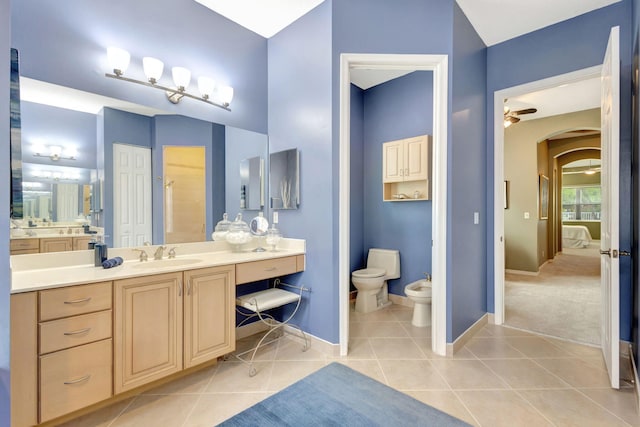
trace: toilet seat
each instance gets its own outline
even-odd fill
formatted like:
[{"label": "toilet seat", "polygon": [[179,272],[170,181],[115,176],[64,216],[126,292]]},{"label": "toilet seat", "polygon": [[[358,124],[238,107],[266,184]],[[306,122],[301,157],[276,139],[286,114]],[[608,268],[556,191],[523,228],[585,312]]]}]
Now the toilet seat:
[{"label": "toilet seat", "polygon": [[357,270],[351,273],[353,277],[364,278],[375,278],[384,276],[386,274],[386,270],[385,269],[375,268],[367,268],[365,269]]}]

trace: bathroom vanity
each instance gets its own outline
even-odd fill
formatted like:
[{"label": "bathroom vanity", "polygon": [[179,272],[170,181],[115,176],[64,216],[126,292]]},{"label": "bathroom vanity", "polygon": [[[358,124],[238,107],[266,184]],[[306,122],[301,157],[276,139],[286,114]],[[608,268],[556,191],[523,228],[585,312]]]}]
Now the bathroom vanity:
[{"label": "bathroom vanity", "polygon": [[230,252],[225,242],[213,242],[182,244],[177,247],[179,256],[144,262],[130,249],[111,249],[110,256],[123,256],[125,262],[121,266],[108,269],[93,266],[93,251],[66,252],[12,257],[11,333],[12,395],[20,397],[12,399],[12,427],[22,427],[62,420],[67,415],[101,403],[108,403],[154,385],[163,379],[215,363],[217,358],[235,350],[235,302],[237,285],[278,277],[302,271],[305,267],[305,241],[284,238],[276,252]]}]

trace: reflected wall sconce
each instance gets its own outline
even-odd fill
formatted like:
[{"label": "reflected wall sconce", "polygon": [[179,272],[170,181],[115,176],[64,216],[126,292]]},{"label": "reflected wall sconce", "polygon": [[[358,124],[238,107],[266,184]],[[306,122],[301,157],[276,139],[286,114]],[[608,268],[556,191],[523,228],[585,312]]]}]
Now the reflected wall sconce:
[{"label": "reflected wall sconce", "polygon": [[173,67],[171,72],[175,88],[169,88],[158,83],[163,74],[164,64],[161,60],[150,57],[144,57],[142,62],[146,81],[123,76],[130,62],[130,54],[125,50],[109,46],[107,50],[107,57],[110,66],[113,70],[113,74],[105,73],[106,77],[112,78],[162,90],[164,91],[169,101],[176,104],[186,97],[201,101],[231,112],[229,106],[235,92],[231,86],[217,85],[213,79],[203,76],[197,79],[199,96],[186,92],[191,80],[191,72],[183,67]]},{"label": "reflected wall sconce", "polygon": [[48,157],[51,161],[68,160],[77,160],[77,153],[75,149],[71,148],[64,148],[60,146],[54,145],[47,146],[39,145],[33,145],[33,155],[36,157]]},{"label": "reflected wall sconce", "polygon": [[56,172],[47,171],[41,170],[43,171],[37,171],[32,174],[34,178],[45,180],[58,181],[77,181],[81,178],[78,174],[55,171]]}]

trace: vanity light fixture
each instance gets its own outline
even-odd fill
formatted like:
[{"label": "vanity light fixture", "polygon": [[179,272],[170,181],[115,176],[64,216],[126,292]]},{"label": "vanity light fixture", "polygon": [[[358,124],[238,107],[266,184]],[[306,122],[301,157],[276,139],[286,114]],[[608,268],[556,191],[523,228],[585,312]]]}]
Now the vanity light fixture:
[{"label": "vanity light fixture", "polygon": [[55,171],[55,172],[43,170],[41,171],[34,171],[32,176],[37,179],[57,181],[77,181],[81,178],[77,173],[70,173]]},{"label": "vanity light fixture", "polygon": [[33,148],[33,155],[37,157],[49,157],[52,161],[67,160],[77,160],[77,151],[73,148],[65,148],[63,151],[63,147],[56,145],[45,146],[41,145],[34,145]]},{"label": "vanity light fixture", "polygon": [[186,97],[194,99],[231,111],[229,107],[234,95],[233,88],[229,86],[217,85],[213,79],[204,76],[197,79],[200,96],[186,92],[191,80],[191,73],[187,68],[174,66],[171,70],[175,88],[171,88],[158,84],[164,69],[164,63],[159,59],[148,57],[143,57],[143,68],[147,81],[140,80],[123,76],[130,62],[130,54],[125,50],[109,46],[107,50],[107,56],[110,66],[113,70],[113,74],[105,73],[106,77],[117,79],[158,89],[165,91],[168,100],[176,105],[182,98]]}]

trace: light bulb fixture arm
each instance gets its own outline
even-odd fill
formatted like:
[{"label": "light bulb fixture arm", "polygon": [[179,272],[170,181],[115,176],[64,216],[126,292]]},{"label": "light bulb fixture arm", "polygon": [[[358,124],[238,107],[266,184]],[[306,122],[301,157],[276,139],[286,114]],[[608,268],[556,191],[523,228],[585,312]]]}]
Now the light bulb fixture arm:
[{"label": "light bulb fixture arm", "polygon": [[191,98],[223,109],[227,111],[231,111],[228,103],[221,104],[211,101],[207,98],[191,94],[183,90],[163,86],[156,83],[153,83],[126,77],[114,70],[114,74],[109,73],[105,73],[106,77],[138,84],[145,86],[154,88],[165,91],[166,94],[170,102],[176,104],[184,97]]}]

